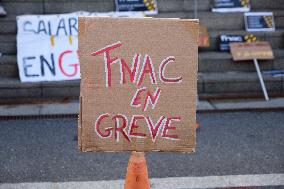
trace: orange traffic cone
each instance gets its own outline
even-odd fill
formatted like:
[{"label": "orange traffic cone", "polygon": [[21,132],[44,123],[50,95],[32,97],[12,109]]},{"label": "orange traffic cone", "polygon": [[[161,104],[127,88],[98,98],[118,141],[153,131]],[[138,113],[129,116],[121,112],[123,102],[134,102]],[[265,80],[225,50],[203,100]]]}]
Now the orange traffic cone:
[{"label": "orange traffic cone", "polygon": [[143,152],[132,152],[128,164],[126,177],[125,182],[124,189],[150,189],[150,183],[149,183],[147,167],[146,160]]},{"label": "orange traffic cone", "polygon": [[196,130],[200,128],[200,126],[197,122],[196,125]]}]

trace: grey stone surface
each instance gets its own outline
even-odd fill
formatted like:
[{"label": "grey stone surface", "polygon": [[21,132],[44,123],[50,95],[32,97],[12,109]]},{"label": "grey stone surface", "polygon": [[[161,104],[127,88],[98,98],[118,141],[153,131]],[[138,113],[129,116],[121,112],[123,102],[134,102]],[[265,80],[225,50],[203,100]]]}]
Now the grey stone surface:
[{"label": "grey stone surface", "polygon": [[214,110],[215,108],[207,101],[199,101],[198,99],[197,104],[197,110],[201,111],[205,110],[209,111],[207,110]]},{"label": "grey stone surface", "polygon": [[1,92],[0,93],[0,97],[2,101],[6,99],[10,99],[17,98],[15,99],[28,98],[34,97],[36,98],[41,97],[41,88],[39,87],[34,87],[32,88],[17,88],[13,89],[9,88],[0,88]]},{"label": "grey stone surface", "polygon": [[[203,1],[198,0],[196,1],[198,6],[197,6],[199,11],[209,11],[211,7],[211,2],[213,1],[209,0],[201,0]],[[194,9],[194,1],[196,0],[184,0],[184,10],[189,11],[193,11]]]},{"label": "grey stone surface", "polygon": [[[150,152],[146,154],[149,176],[150,178],[207,176],[214,175],[218,176],[227,175],[239,175],[283,173],[284,169],[283,164],[283,137],[284,133],[283,126],[284,119],[283,112],[243,112],[223,113],[203,113],[197,114],[197,119],[201,129],[197,133],[197,148],[195,154],[181,153],[166,153]],[[76,138],[77,130],[77,118],[72,119],[38,119],[1,121],[0,134],[0,165],[1,169],[0,173],[1,183],[46,182],[112,180],[125,178],[125,171],[130,153],[104,153],[100,152],[92,153],[85,153],[78,151]]]},{"label": "grey stone surface", "polygon": [[183,11],[178,11],[180,12],[159,12],[159,14],[155,15],[154,16],[154,17],[161,18],[188,18],[188,13]]},{"label": "grey stone surface", "polygon": [[16,77],[18,74],[17,63],[16,56],[12,56],[2,55],[4,56],[0,56],[0,77]]},{"label": "grey stone surface", "polygon": [[16,54],[16,43],[14,42],[0,42],[0,52],[2,52],[4,54]]},{"label": "grey stone surface", "polygon": [[79,112],[79,103],[77,102],[69,102],[71,103],[54,104],[45,104],[40,106],[40,110],[39,114],[42,115],[62,114],[78,114]]},{"label": "grey stone surface", "polygon": [[41,84],[39,83],[21,83],[18,78],[9,78],[1,77],[0,80],[0,97],[3,101],[3,99],[7,99],[33,97],[40,97],[41,95]]},{"label": "grey stone surface", "polygon": [[8,34],[10,35],[0,35],[0,52],[2,52],[4,54],[16,54],[16,36],[14,35]]},{"label": "grey stone surface", "polygon": [[276,29],[280,29],[284,28],[284,16],[276,16],[274,17],[276,28]]},{"label": "grey stone surface", "polygon": [[[234,62],[230,53],[222,52],[200,52],[199,55],[199,71],[202,72],[221,72],[236,71],[255,72],[255,68],[253,63],[252,61],[248,61]],[[266,70],[273,69],[274,62],[279,60],[280,62],[284,59],[279,59],[276,56],[276,60],[266,61],[259,61],[261,70]]]},{"label": "grey stone surface", "polygon": [[[259,83],[258,78],[256,73],[249,73],[228,72],[224,73],[211,73],[203,74],[204,81],[205,85],[205,93],[239,93],[240,95],[244,94],[248,92],[261,92],[261,88]],[[282,93],[282,80],[280,77],[276,78],[270,77],[264,77],[265,84],[268,91],[268,92],[272,91],[280,93]]]},{"label": "grey stone surface", "polygon": [[[193,11],[194,7],[194,0],[156,0],[158,1],[159,9],[162,11],[178,11],[182,10]],[[283,2],[280,0],[272,0],[271,2],[266,0],[251,0],[252,10],[256,11],[261,10],[273,9],[280,10],[284,8]],[[203,11],[210,11],[211,7],[211,0],[197,0],[198,4],[198,10]],[[177,5],[172,5],[175,3]]]},{"label": "grey stone surface", "polygon": [[278,58],[282,58],[283,60],[284,56],[284,49],[273,49],[274,55],[274,56]]},{"label": "grey stone surface", "polygon": [[94,1],[90,0],[77,0],[69,1],[63,0],[59,1],[51,0],[45,0],[44,3],[44,11],[46,14],[55,13],[64,13],[76,11],[83,11],[98,12],[102,12],[115,11],[115,8],[114,1],[110,0],[98,0]]},{"label": "grey stone surface", "polygon": [[52,82],[42,82],[42,96],[45,97],[77,97],[78,99],[80,92],[80,80],[72,80],[70,81]]},{"label": "grey stone surface", "polygon": [[[0,106],[0,116],[17,116],[34,115],[40,115],[40,110],[42,105],[38,105],[34,104],[35,105],[4,105]],[[55,106],[54,104],[53,106]]]},{"label": "grey stone surface", "polygon": [[19,89],[32,88],[36,88],[41,86],[41,83],[35,82],[29,82],[21,83],[19,79],[20,78],[15,78],[1,77],[0,80],[0,89]]},{"label": "grey stone surface", "polygon": [[17,59],[15,55],[3,55],[1,56],[0,57],[0,67],[2,65],[9,64],[16,65],[17,63]]},{"label": "grey stone surface", "polygon": [[278,60],[274,60],[273,63],[273,69],[284,70],[284,59],[276,59]]},{"label": "grey stone surface", "polygon": [[184,9],[184,0],[158,0],[157,2],[159,11],[162,12],[172,12],[183,11]]},{"label": "grey stone surface", "polygon": [[[244,22],[243,13],[231,13],[226,14],[222,13],[215,13],[207,11],[200,11],[202,12],[198,12],[198,17],[200,20],[202,24],[207,26],[209,30],[244,30],[245,28]],[[165,12],[161,12],[157,15],[155,17],[165,17],[182,18],[194,18],[194,12],[192,11],[186,11],[182,10],[184,11]],[[282,22],[284,17],[283,13],[284,11],[273,11],[275,19],[276,27],[278,29],[282,29],[283,27],[283,22]]]},{"label": "grey stone surface", "polygon": [[68,80],[57,82],[57,81],[41,82],[43,88],[44,87],[79,87],[80,85],[80,80],[78,79],[74,80]]},{"label": "grey stone surface", "polygon": [[284,77],[282,77],[282,94],[284,94]]},{"label": "grey stone surface", "polygon": [[269,1],[265,0],[251,0],[251,2],[252,10],[256,9],[257,10],[262,10],[273,9],[277,9],[282,10],[284,7],[283,1],[281,0],[273,0]]},{"label": "grey stone surface", "polygon": [[8,14],[8,15],[4,17],[0,17],[0,25],[2,26],[2,25],[6,27],[1,27],[0,28],[0,35],[3,34],[16,34],[17,27],[16,24],[16,15],[14,15]]},{"label": "grey stone surface", "polygon": [[4,42],[9,43],[16,43],[16,35],[12,34],[8,34],[10,35],[0,35],[0,43],[6,43]]},{"label": "grey stone surface", "polygon": [[16,65],[8,64],[3,64],[5,65],[0,65],[0,77],[17,77],[18,73],[18,70]]},{"label": "grey stone surface", "polygon": [[28,0],[24,1],[18,0],[9,1],[7,0],[3,0],[2,2],[5,8],[5,9],[8,13],[9,14],[17,14],[15,15],[22,14],[43,14],[43,10],[44,10],[42,1],[36,0]]},{"label": "grey stone surface", "polygon": [[75,97],[79,98],[80,90],[79,86],[75,86],[77,87],[42,87],[42,96],[45,97]]},{"label": "grey stone surface", "polygon": [[253,100],[255,101],[247,100],[236,100],[231,102],[225,101],[211,101],[212,104],[219,110],[232,110],[251,109],[269,109],[280,108],[284,108],[284,98],[272,98],[268,101],[263,100],[265,99]]}]

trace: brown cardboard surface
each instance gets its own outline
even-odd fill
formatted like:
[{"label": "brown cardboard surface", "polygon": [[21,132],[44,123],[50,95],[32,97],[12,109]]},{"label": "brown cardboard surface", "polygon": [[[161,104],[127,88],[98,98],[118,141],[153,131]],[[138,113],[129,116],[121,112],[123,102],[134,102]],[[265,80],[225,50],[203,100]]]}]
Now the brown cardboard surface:
[{"label": "brown cardboard surface", "polygon": [[209,41],[208,28],[205,26],[201,24],[199,26],[199,37],[198,46],[201,47],[209,47]]},{"label": "brown cardboard surface", "polygon": [[260,42],[246,43],[231,43],[230,46],[232,56],[234,61],[248,60],[259,59],[274,59],[274,57],[272,49],[269,43],[264,41]]},{"label": "brown cardboard surface", "polygon": [[[80,106],[80,112],[78,124],[78,147],[83,151],[170,151],[193,152],[195,148],[196,101],[197,89],[198,33],[199,27],[198,20],[139,18],[119,18],[79,17],[79,50],[81,75]],[[105,47],[112,47],[109,54],[102,53]],[[136,60],[141,60],[135,75],[135,67]],[[123,61],[129,66],[129,70],[121,66]],[[161,123],[156,135],[154,134],[158,124]],[[131,81],[129,72],[133,73],[134,79]],[[125,74],[125,80],[122,76],[122,67]],[[108,77],[109,70],[111,70],[111,78]],[[107,62],[112,62],[109,67]]]}]

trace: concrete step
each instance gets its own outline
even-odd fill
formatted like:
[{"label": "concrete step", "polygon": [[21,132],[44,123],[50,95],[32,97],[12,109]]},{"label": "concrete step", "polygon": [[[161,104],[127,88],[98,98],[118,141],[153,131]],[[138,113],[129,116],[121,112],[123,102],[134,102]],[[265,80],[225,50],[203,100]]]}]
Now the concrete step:
[{"label": "concrete step", "polygon": [[[220,98],[236,98],[257,97],[262,97],[263,95],[261,87],[256,73],[252,72],[225,72],[217,73],[211,72],[213,73],[199,73],[198,90],[199,88],[199,96],[201,99]],[[272,77],[264,76],[264,80],[269,96],[284,96],[284,77]]]},{"label": "concrete step", "polygon": [[16,34],[17,32],[16,15],[13,15],[9,14],[5,17],[0,17],[0,26],[6,26],[4,27],[0,27],[0,35],[3,34]]},{"label": "concrete step", "polygon": [[0,102],[2,102],[8,100],[18,100],[18,101],[30,99],[55,99],[74,98],[78,98],[80,89],[80,81],[78,80],[69,81],[51,82],[24,83],[20,82],[19,78],[3,77],[1,77],[0,80]]},{"label": "concrete step", "polygon": [[17,49],[16,44],[16,35],[10,34],[6,34],[8,35],[0,35],[0,53],[5,54],[16,54]]},{"label": "concrete step", "polygon": [[[255,72],[255,68],[253,63],[252,61],[248,61],[234,62],[230,53],[224,52],[200,52],[199,55],[199,72],[226,72],[230,71],[247,72]],[[259,60],[260,69],[263,71],[263,70],[267,70],[278,69],[284,70],[284,49],[279,49],[281,50],[274,50],[274,54],[275,58],[274,60]]]},{"label": "concrete step", "polygon": [[[243,13],[224,14],[220,13],[214,13],[206,11],[203,11],[198,13],[198,19],[199,17],[201,23],[207,26],[209,30],[213,31],[214,30],[245,30]],[[10,14],[6,17],[4,17],[0,18],[0,25],[5,25],[5,27],[1,27],[0,30],[0,34],[16,34],[17,30],[16,21],[16,15],[12,15]],[[194,18],[194,13],[192,12],[188,12],[184,11],[182,12],[162,12],[155,16],[155,17],[164,18]],[[273,11],[275,19],[276,29],[283,29],[284,27],[284,11],[276,10],[277,11]],[[224,21],[224,16],[226,16],[226,18]]]},{"label": "concrete step", "polygon": [[[257,40],[262,40],[270,42],[272,48],[277,49],[284,48],[284,40],[283,36],[284,34],[284,30],[280,29],[282,30],[277,30],[274,32],[256,32],[252,33],[259,39]],[[219,47],[218,44],[220,43],[218,42],[220,34],[239,34],[244,35],[248,33],[244,31],[234,30],[225,30],[227,31],[221,30],[217,30],[219,31],[209,31],[210,41],[210,47],[202,49],[204,50],[202,51],[218,51]],[[16,35],[10,34],[0,35],[0,52],[6,54],[16,54]]]},{"label": "concrete step", "polygon": [[4,56],[0,56],[0,77],[18,77],[18,75],[17,60],[16,55],[2,55]]},{"label": "concrete step", "polygon": [[[157,0],[160,13],[161,12],[180,11],[193,11],[194,9],[194,0]],[[280,10],[284,8],[284,5],[282,0],[274,0],[270,1],[264,0],[250,0],[251,4],[252,10],[271,9]],[[198,10],[202,11],[206,11],[211,10],[212,4],[212,0],[197,0],[198,4]]]},{"label": "concrete step", "polygon": [[[201,23],[208,27],[209,30],[245,30],[244,17],[243,13],[215,13],[208,11],[200,11],[202,12],[198,12],[198,19],[199,17]],[[168,18],[194,18],[194,13],[192,12],[187,12],[183,11],[185,12],[162,12],[155,16],[155,17]],[[277,11],[273,11],[275,21],[276,29],[279,29],[284,28],[284,11],[282,10],[275,10]],[[262,10],[260,11],[264,11],[266,10]]]},{"label": "concrete step", "polygon": [[[115,5],[114,0],[75,0],[71,1],[65,0],[45,0],[41,1],[35,0],[15,0],[11,1],[7,0],[3,0],[3,3],[8,12],[12,14],[45,14],[56,13],[69,12],[81,10],[96,12],[95,11],[101,12],[108,11],[115,11]],[[194,0],[157,0],[159,12],[166,12],[189,11],[193,11],[194,7]],[[264,9],[268,10],[271,9],[280,10],[284,8],[283,0],[274,0],[270,1],[264,0],[251,0],[252,10],[259,10]],[[205,11],[210,10],[211,6],[211,0],[197,0],[198,4],[198,10]]]},{"label": "concrete step", "polygon": [[[260,97],[262,96],[262,92],[256,72],[224,72],[216,73],[200,72],[198,78],[198,91],[201,99],[222,98]],[[0,77],[0,103],[10,100],[24,101],[28,99],[51,99],[78,98],[79,94],[80,82],[79,80],[69,81],[50,82],[28,83],[21,83],[18,78],[4,77]],[[284,77],[272,77],[264,76],[264,79],[269,95],[276,96],[284,96]]]},{"label": "concrete step", "polygon": [[35,0],[12,0],[14,1],[8,0],[3,0],[1,1],[5,9],[8,13],[8,15],[10,14],[14,15],[29,14],[43,14],[44,12],[44,6],[42,2],[43,1]]}]

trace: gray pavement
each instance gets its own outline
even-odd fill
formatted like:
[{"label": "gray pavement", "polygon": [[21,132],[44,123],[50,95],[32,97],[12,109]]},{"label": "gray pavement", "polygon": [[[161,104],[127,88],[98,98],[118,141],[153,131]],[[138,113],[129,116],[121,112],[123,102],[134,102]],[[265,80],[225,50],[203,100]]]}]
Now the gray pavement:
[{"label": "gray pavement", "polygon": [[[216,113],[198,113],[198,120],[201,126],[197,133],[197,148],[196,153],[192,154],[176,153],[161,153],[155,152],[146,154],[149,174],[150,178],[226,175],[261,174],[279,174],[284,173],[284,123],[284,112],[240,112],[222,113],[218,112]],[[77,119],[39,119],[37,120],[16,120],[0,121],[0,183],[43,182],[84,181],[110,180],[123,179],[129,155],[129,153],[82,153],[77,150],[76,131]]]}]

